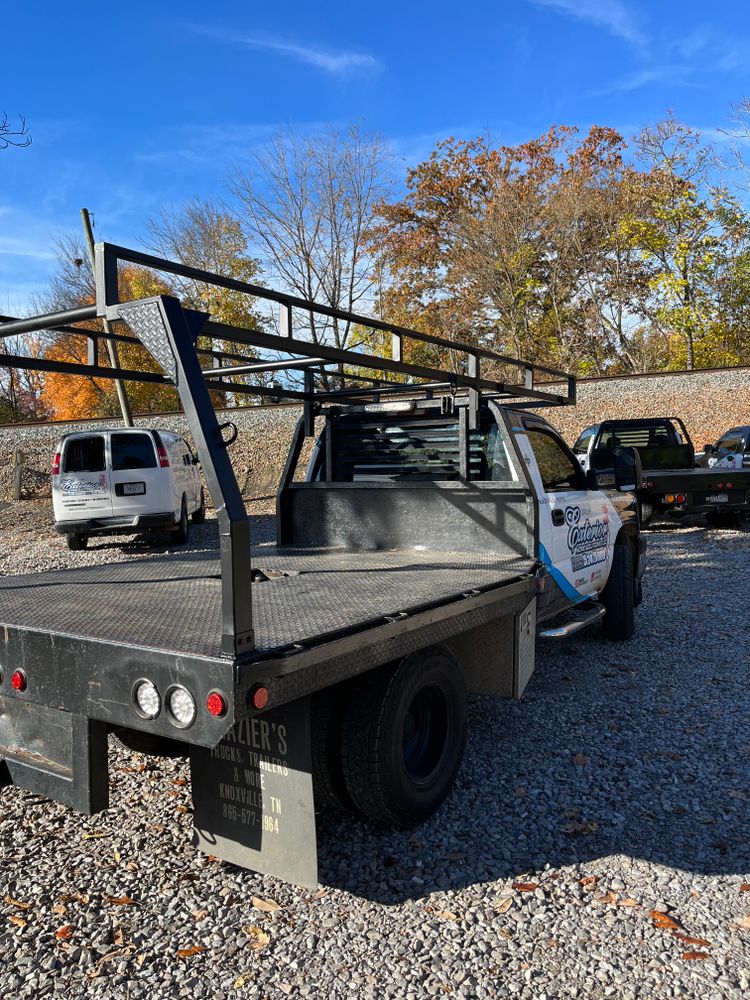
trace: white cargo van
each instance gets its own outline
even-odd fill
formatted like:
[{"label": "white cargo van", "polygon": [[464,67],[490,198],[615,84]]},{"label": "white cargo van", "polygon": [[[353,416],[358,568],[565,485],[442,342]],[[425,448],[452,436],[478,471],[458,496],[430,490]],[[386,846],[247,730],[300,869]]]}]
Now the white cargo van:
[{"label": "white cargo van", "polygon": [[73,433],[64,436],[57,447],[52,470],[52,495],[56,531],[66,535],[69,548],[75,550],[85,549],[90,535],[132,533],[148,530],[172,530],[176,543],[183,544],[188,540],[188,517],[199,524],[205,519],[205,501],[196,458],[183,438],[166,430],[134,428],[130,429],[110,429]]}]

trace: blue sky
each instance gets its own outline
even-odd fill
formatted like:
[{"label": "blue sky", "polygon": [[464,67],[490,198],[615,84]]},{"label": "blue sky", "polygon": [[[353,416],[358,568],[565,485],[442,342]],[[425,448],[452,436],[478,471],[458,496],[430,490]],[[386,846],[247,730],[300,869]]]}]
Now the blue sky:
[{"label": "blue sky", "polygon": [[399,164],[416,164],[446,135],[469,137],[488,130],[497,141],[514,143],[542,133],[555,121],[586,128],[593,123],[614,126],[628,136],[672,107],[679,118],[721,140],[731,106],[750,93],[750,5],[740,0],[720,0],[715,4],[685,0],[477,0],[359,4],[332,2],[268,4],[206,2],[106,4],[89,2],[66,4],[47,2],[6,5],[0,71],[0,109],[26,115],[34,139],[31,148],[0,151],[0,311],[22,311],[45,283],[52,267],[55,234],[78,230],[81,205],[95,212],[98,238],[139,245],[145,219],[161,205],[220,194],[226,174],[284,125],[313,130],[325,124],[357,121],[388,139]]}]

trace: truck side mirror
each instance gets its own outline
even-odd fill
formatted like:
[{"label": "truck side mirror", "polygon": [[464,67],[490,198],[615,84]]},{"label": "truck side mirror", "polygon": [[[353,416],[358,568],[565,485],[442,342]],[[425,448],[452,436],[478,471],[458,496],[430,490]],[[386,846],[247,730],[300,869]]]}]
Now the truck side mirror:
[{"label": "truck side mirror", "polygon": [[640,490],[643,486],[643,478],[641,460],[638,451],[631,447],[620,447],[615,451],[614,460],[615,483],[619,491],[627,492]]},{"label": "truck side mirror", "polygon": [[705,455],[711,454],[715,451],[713,443],[708,443],[703,446],[703,451]]},{"label": "truck side mirror", "polygon": [[591,452],[590,463],[590,468],[596,471],[612,471],[613,467],[613,453],[606,447],[597,447]]}]

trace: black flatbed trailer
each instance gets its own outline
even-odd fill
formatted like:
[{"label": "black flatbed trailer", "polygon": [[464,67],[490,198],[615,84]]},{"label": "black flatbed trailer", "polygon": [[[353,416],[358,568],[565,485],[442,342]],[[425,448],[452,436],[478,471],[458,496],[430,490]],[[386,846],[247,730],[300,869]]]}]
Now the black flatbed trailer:
[{"label": "black flatbed trailer", "polygon": [[[354,804],[367,817],[409,826],[431,814],[450,790],[464,750],[466,689],[519,698],[534,669],[536,622],[574,605],[578,616],[566,634],[603,617],[595,589],[579,595],[550,563],[539,533],[561,523],[559,546],[583,516],[567,558],[618,566],[617,587],[606,600],[613,638],[629,638],[645,553],[631,496],[587,492],[580,469],[550,426],[523,408],[575,403],[575,379],[561,372],[343,311],[107,244],[96,247],[97,305],[0,324],[0,338],[43,329],[87,337],[90,347],[87,365],[5,354],[0,363],[12,367],[168,384],[177,387],[216,512],[220,550],[0,578],[0,781],[48,795],[83,812],[97,812],[108,803],[107,738],[112,731],[137,739],[180,741],[190,753],[197,846],[230,861],[302,884],[315,884],[317,868],[313,781],[329,800]],[[297,400],[302,408],[277,497],[277,545],[251,546],[250,521],[228,455],[237,428],[218,421],[209,389]],[[124,261],[275,302],[280,308],[280,331],[227,327],[167,296],[120,303],[117,266]],[[391,335],[390,357],[313,340],[300,331],[311,316]],[[98,341],[125,336],[91,321],[125,324],[164,371],[110,369],[98,364]],[[557,502],[570,520],[549,520],[549,499],[525,435],[539,435],[573,477]],[[237,357],[236,344],[285,355],[279,360]],[[274,369],[286,372],[286,383],[272,386],[244,379]],[[317,442],[308,474],[299,476],[306,439]],[[567,381],[564,394],[537,385],[539,375]],[[425,343],[444,364],[410,360]],[[623,482],[633,482],[633,459],[624,458]],[[378,737],[371,744],[357,728],[358,719]],[[348,762],[346,788],[342,788],[342,753]],[[367,756],[376,745],[386,761]]]}]

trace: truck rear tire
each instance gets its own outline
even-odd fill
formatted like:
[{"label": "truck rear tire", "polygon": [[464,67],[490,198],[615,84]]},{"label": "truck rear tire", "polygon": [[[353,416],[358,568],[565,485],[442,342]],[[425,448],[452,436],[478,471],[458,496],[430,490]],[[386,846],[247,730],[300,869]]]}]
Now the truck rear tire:
[{"label": "truck rear tire", "polygon": [[192,513],[192,523],[198,525],[205,522],[206,513],[205,494],[203,488],[201,488],[200,495],[200,506]]},{"label": "truck rear tire", "polygon": [[739,515],[737,512],[725,511],[708,511],[705,516],[708,527],[729,529],[739,527]]},{"label": "truck rear tire", "polygon": [[341,758],[342,725],[346,698],[350,685],[339,684],[322,690],[312,696],[311,707],[312,772],[315,799],[337,810],[352,811],[353,805],[345,784]]},{"label": "truck rear tire", "polygon": [[628,640],[633,636],[635,628],[634,615],[634,580],[633,557],[631,545],[626,541],[615,544],[613,552],[613,562],[609,578],[600,598],[606,612],[603,621],[603,630],[605,638],[616,641]]},{"label": "truck rear tire", "polygon": [[129,750],[144,754],[168,758],[187,756],[189,752],[188,744],[159,735],[119,727],[112,730],[118,741]]},{"label": "truck rear tire", "polygon": [[413,654],[398,662],[373,671],[352,688],[344,709],[341,745],[341,761],[345,784],[354,807],[368,819],[404,829],[418,825],[436,811],[450,791],[463,758],[467,729],[467,702],[463,674],[453,658],[443,649],[433,648]]},{"label": "truck rear tire", "polygon": [[177,527],[174,533],[174,542],[178,545],[183,545],[187,543],[189,538],[189,523],[187,509],[187,503],[184,495],[182,499],[180,518],[178,522]]},{"label": "truck rear tire", "polygon": [[81,551],[87,548],[88,542],[88,536],[86,535],[75,533],[66,535],[68,548],[72,551]]}]

